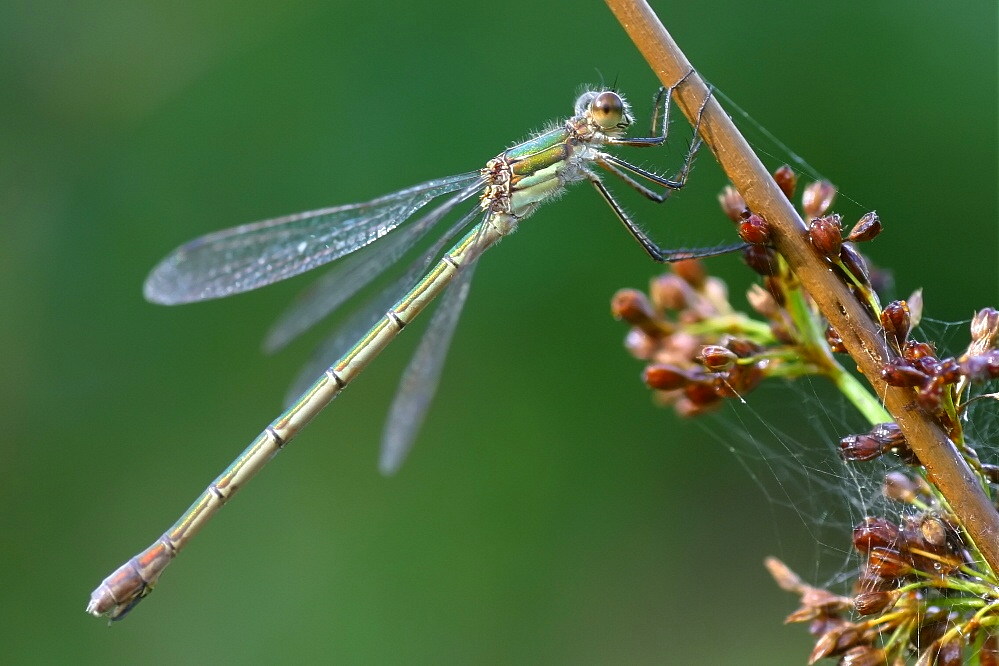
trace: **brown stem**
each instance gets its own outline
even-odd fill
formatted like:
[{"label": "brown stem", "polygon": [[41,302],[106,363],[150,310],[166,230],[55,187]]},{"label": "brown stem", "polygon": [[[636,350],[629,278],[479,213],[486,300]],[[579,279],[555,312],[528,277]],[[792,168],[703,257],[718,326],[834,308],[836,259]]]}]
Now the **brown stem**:
[{"label": "brown stem", "polygon": [[[994,573],[999,571],[999,515],[980,487],[976,477],[942,429],[915,402],[913,389],[889,387],[880,378],[880,369],[893,355],[881,338],[879,328],[848,289],[825,264],[809,242],[805,225],[787,198],[716,100],[712,98],[706,106],[700,122],[700,133],[731,181],[753,211],[763,216],[770,224],[777,247],[823,314],[842,338],[844,345],[902,430],[910,446],[973,540]],[[645,0],[605,0],[611,10],[664,85],[672,85],[691,71],[692,67]],[[695,71],[675,93],[675,100],[688,119],[694,119],[707,93],[707,87]]]}]

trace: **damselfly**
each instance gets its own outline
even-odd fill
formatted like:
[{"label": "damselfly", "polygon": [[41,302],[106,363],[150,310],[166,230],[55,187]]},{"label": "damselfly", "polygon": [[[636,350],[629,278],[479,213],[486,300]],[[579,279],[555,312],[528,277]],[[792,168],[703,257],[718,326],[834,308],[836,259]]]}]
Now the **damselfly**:
[{"label": "damselfly", "polygon": [[[478,196],[478,204],[458,218],[407,271],[410,287],[398,300],[377,310],[377,320],[364,322],[364,331],[339,359],[310,378],[310,383],[283,413],[270,423],[161,538],[108,576],[93,593],[86,611],[118,620],[150,592],[165,567],[214,514],[377,356],[427,305],[450,285],[404,376],[385,430],[380,464],[383,471],[394,472],[410,447],[436,387],[444,356],[467,293],[475,262],[482,252],[515,230],[541,203],[559,194],[572,182],[586,180],[593,185],[625,227],[655,261],[664,262],[723,253],[740,246],[693,250],[662,249],[631,220],[596,173],[595,168],[611,173],[649,199],[660,203],[683,186],[700,143],[696,131],[682,168],[673,178],[666,178],[629,163],[603,150],[608,146],[647,147],[663,145],[667,140],[671,93],[682,81],[656,95],[649,137],[625,138],[633,119],[626,100],[616,90],[588,91],[577,98],[572,118],[500,153],[480,170],[428,182],[364,203],[323,209],[244,225],[203,236],[175,249],[153,271],[145,283],[145,297],[155,303],[175,304],[225,297],[288,278],[360,250],[411,219],[407,225],[378,244],[379,253],[363,253],[345,261],[284,315],[268,338],[268,347],[279,347],[345,301],[416,244],[436,223],[465,201]],[[445,200],[420,218],[415,215],[434,200]],[[445,253],[442,248],[462,231],[464,235]]]}]

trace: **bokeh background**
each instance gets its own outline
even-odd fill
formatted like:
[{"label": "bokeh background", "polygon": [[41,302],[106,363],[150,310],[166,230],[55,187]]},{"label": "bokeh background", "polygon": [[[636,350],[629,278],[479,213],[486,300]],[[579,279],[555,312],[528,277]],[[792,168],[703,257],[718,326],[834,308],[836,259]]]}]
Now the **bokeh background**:
[{"label": "bokeh background", "polygon": [[[289,660],[348,663],[803,663],[810,645],[803,628],[781,626],[795,599],[773,587],[760,563],[771,552],[826,582],[849,568],[842,541],[815,542],[814,510],[794,512],[796,485],[743,466],[742,442],[767,447],[766,437],[741,432],[775,401],[785,441],[815,444],[814,412],[785,408],[798,393],[772,389],[713,421],[685,422],[652,404],[607,307],[617,288],[643,285],[657,272],[590,189],[582,186],[536,215],[482,262],[432,410],[406,467],[392,480],[376,473],[378,438],[395,382],[419,336],[409,332],[222,513],[166,573],[156,594],[111,629],[82,612],[90,591],[113,567],[154,539],[277,412],[286,387],[322,331],[273,358],[258,352],[265,328],[310,277],[227,300],[176,309],[143,302],[140,284],[153,264],[179,243],[216,228],[313,207],[364,200],[420,181],[477,167],[505,146],[567,112],[581,83],[617,80],[644,119],[656,81],[602,3],[333,2],[12,2],[0,4],[0,350],[0,527],[0,654],[7,663],[264,663]],[[893,269],[900,296],[923,285],[928,315],[953,322],[997,301],[997,19],[994,3],[745,3],[656,3],[669,29],[700,71],[855,200],[840,207],[849,219],[878,208],[888,231],[868,252]],[[664,208],[622,195],[657,238],[674,245],[714,244],[732,233],[714,200],[724,178],[704,152],[688,190]],[[733,257],[709,265],[730,281],[736,303],[752,277]],[[688,129],[677,123],[677,139],[655,165],[680,163]],[[847,408],[833,404],[823,428],[832,439]]]}]

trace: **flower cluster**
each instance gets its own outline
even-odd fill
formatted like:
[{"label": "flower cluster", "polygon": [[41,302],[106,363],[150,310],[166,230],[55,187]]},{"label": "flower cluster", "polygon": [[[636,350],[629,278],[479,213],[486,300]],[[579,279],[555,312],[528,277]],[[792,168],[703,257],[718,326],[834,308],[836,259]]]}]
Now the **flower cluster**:
[{"label": "flower cluster", "polygon": [[[726,285],[695,261],[674,263],[670,273],[652,279],[647,295],[632,288],[619,291],[612,299],[612,314],[631,325],[624,346],[646,364],[642,377],[660,403],[671,406],[682,416],[695,416],[719,406],[725,398],[742,398],[768,377],[792,378],[808,374],[826,376],[874,426],[867,432],[842,438],[838,451],[845,464],[860,464],[889,455],[898,461],[885,477],[881,491],[897,508],[895,521],[870,515],[854,528],[851,542],[861,562],[850,597],[805,584],[784,564],[772,558],[766,564],[779,586],[801,596],[801,606],[786,621],[808,623],[817,640],[808,663],[836,657],[842,665],[906,664],[951,666],[971,657],[978,664],[999,664],[999,581],[964,530],[961,520],[934,487],[900,429],[873,394],[839,364],[834,354],[845,351],[840,334],[829,326],[772,244],[768,222],[748,209],[739,193],[729,186],[718,196],[723,211],[736,225],[745,246],[742,260],[763,279],[746,293],[754,317],[738,311],[730,301]],[[804,187],[801,204],[812,246],[876,321],[894,357],[881,368],[881,378],[888,385],[912,389],[914,401],[938,422],[978,476],[979,483],[988,494],[999,484],[999,468],[981,462],[963,434],[962,419],[971,400],[999,396],[991,393],[969,399],[970,387],[999,378],[999,311],[986,307],[972,319],[970,344],[962,354],[952,357],[939,356],[933,344],[911,338],[923,310],[921,292],[882,307],[878,294],[887,276],[870,265],[855,245],[876,238],[883,228],[877,213],[867,213],[844,235],[841,216],[828,212],[837,191],[824,180]],[[795,173],[783,166],[773,177],[790,200],[797,186]]]}]

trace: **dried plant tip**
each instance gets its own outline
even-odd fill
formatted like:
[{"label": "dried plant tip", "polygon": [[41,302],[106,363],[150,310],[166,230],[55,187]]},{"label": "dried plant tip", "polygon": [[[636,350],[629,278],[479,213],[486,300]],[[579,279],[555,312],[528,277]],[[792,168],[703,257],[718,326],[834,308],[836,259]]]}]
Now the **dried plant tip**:
[{"label": "dried plant tip", "polygon": [[864,242],[872,240],[880,234],[882,230],[882,226],[879,218],[876,212],[872,211],[862,216],[849,233],[846,239],[852,242]]},{"label": "dried plant tip", "polygon": [[696,359],[709,370],[713,372],[721,372],[727,370],[733,366],[738,358],[736,354],[725,347],[718,345],[705,345]]},{"label": "dried plant tip", "polygon": [[882,327],[887,336],[894,341],[899,349],[904,345],[910,329],[910,314],[908,304],[904,301],[897,300],[886,305],[882,311],[880,318]]},{"label": "dried plant tip", "polygon": [[842,234],[839,215],[835,214],[814,219],[809,223],[809,235],[812,245],[817,249],[819,253],[828,258],[833,259],[839,256],[842,245]]},{"label": "dried plant tip", "polygon": [[672,274],[662,274],[652,279],[650,283],[649,292],[652,301],[658,309],[679,311],[687,308],[692,295],[690,286],[679,276]]},{"label": "dried plant tip", "polygon": [[746,297],[751,307],[759,314],[768,319],[774,319],[780,314],[780,307],[771,293],[757,284],[753,284],[747,292]]},{"label": "dried plant tip", "polygon": [[841,337],[831,325],[826,327],[825,336],[826,341],[831,351],[835,353],[846,353],[846,348]]},{"label": "dried plant tip", "polygon": [[827,657],[840,655],[861,642],[862,638],[862,633],[857,626],[851,623],[844,623],[828,631],[820,637],[809,656],[808,664],[814,664],[819,660]]},{"label": "dried plant tip", "polygon": [[721,193],[718,197],[719,204],[727,217],[734,222],[739,223],[743,217],[743,213],[747,210],[746,204],[741,194],[733,187],[729,185],[724,187]]},{"label": "dried plant tip", "polygon": [[819,217],[825,214],[831,206],[836,194],[836,188],[828,181],[819,181],[810,184],[804,188],[802,199],[802,209],[806,216],[810,218]]},{"label": "dried plant tip", "polygon": [[879,613],[887,608],[895,602],[896,595],[887,591],[873,591],[858,594],[854,599],[854,606],[858,613],[862,615],[870,615]]},{"label": "dried plant tip", "polygon": [[925,384],[929,381],[929,377],[904,358],[897,358],[891,360],[883,366],[880,373],[881,377],[887,384],[897,387],[912,387],[921,386]]},{"label": "dried plant tip", "polygon": [[846,652],[841,658],[839,662],[839,666],[885,666],[888,662],[887,654],[883,649],[874,647],[869,645],[862,645],[853,648]]},{"label": "dried plant tip", "polygon": [[743,249],[743,260],[752,270],[761,275],[766,276],[776,275],[779,270],[778,256],[774,250],[768,247],[760,245],[750,245]]},{"label": "dried plant tip", "polygon": [[764,559],[764,565],[770,574],[781,589],[799,594],[803,592],[805,585],[799,576],[790,569],[787,565],[777,558],[771,556]]},{"label": "dried plant tip", "polygon": [[906,503],[913,503],[918,497],[918,486],[909,476],[902,472],[895,471],[886,474],[883,486],[883,494],[890,499]]},{"label": "dried plant tip", "polygon": [[626,321],[651,336],[658,337],[668,332],[663,330],[663,324],[657,319],[657,315],[647,297],[640,291],[633,289],[621,289],[612,296],[611,313],[615,319]]},{"label": "dried plant tip", "polygon": [[774,180],[789,200],[793,197],[796,188],[798,177],[791,167],[785,164],[778,168],[773,174]]},{"label": "dried plant tip", "polygon": [[757,245],[766,245],[770,243],[771,237],[769,224],[760,216],[756,214],[751,214],[739,222],[738,227],[738,233],[741,239],[750,244]]},{"label": "dried plant tip", "polygon": [[924,303],[923,298],[923,292],[920,287],[912,292],[906,302],[909,308],[910,316],[910,330],[915,329],[919,325],[922,316]]},{"label": "dried plant tip", "polygon": [[687,259],[675,262],[670,265],[672,272],[677,275],[687,283],[696,289],[700,289],[704,284],[707,274],[701,261],[696,259]]},{"label": "dried plant tip", "polygon": [[899,527],[883,518],[877,517],[868,517],[853,529],[852,538],[854,547],[861,553],[868,553],[877,548],[886,548],[897,546],[901,538],[901,532]]},{"label": "dried plant tip", "polygon": [[643,381],[651,388],[661,390],[674,390],[682,388],[692,381],[691,377],[680,367],[668,364],[650,364],[643,370]]},{"label": "dried plant tip", "polygon": [[983,308],[973,317],[970,328],[971,332],[972,344],[976,351],[983,352],[989,349],[995,348],[999,339],[999,311],[992,308]]},{"label": "dried plant tip", "polygon": [[839,259],[849,272],[858,280],[863,284],[870,285],[870,276],[867,264],[862,254],[850,243],[844,243],[839,254]]}]

